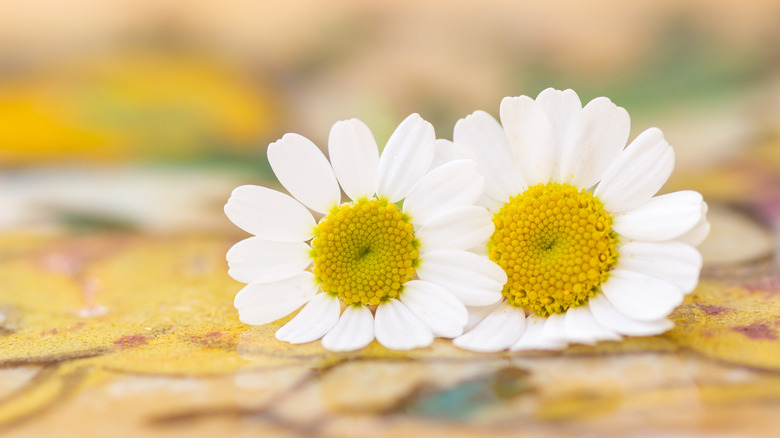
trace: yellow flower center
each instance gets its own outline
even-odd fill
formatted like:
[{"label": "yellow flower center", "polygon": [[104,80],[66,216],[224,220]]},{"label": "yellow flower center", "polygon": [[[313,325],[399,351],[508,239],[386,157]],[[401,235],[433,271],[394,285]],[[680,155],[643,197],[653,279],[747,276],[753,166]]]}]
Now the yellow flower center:
[{"label": "yellow flower center", "polygon": [[567,309],[585,304],[597,291],[598,286],[606,280],[617,259],[617,236],[611,229],[612,219],[598,199],[585,190],[579,190],[567,184],[548,183],[531,187],[521,194],[510,199],[494,216],[495,231],[488,244],[490,258],[504,269],[508,278],[502,292],[510,305],[522,308],[544,317],[554,313],[564,313]]},{"label": "yellow flower center", "polygon": [[404,283],[414,277],[418,253],[413,227],[408,218],[393,204],[381,199],[364,199],[355,203],[345,204],[336,208],[319,223],[312,243],[313,271],[324,291],[336,296],[347,305],[377,305],[384,300],[398,297]]}]

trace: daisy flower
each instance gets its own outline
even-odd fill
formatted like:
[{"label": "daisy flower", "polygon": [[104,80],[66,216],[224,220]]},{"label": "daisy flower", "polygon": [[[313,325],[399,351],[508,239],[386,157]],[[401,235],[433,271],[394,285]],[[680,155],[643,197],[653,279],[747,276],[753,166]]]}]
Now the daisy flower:
[{"label": "daisy flower", "polygon": [[454,141],[437,149],[437,159],[445,162],[456,157],[469,157],[477,161],[486,179],[485,195],[479,202],[491,211],[496,229],[485,248],[490,258],[503,268],[508,278],[500,305],[475,311],[484,317],[472,330],[454,340],[456,346],[477,351],[487,351],[564,348],[569,342],[591,344],[597,341],[660,334],[674,325],[666,318],[696,286],[703,259],[695,248],[708,233],[707,208],[699,192],[683,191],[655,196],[672,172],[675,154],[657,127],[644,131],[626,147],[630,128],[629,113],[602,96],[582,106],[575,91],[546,89],[535,100],[527,96],[504,98],[500,108],[501,125],[487,113],[478,111],[459,121],[454,128]]},{"label": "daisy flower", "polygon": [[[475,204],[484,190],[484,179],[473,160],[455,160],[431,170],[436,141],[433,126],[414,113],[398,126],[380,156],[376,142],[368,126],[356,119],[338,122],[331,129],[328,142],[330,162],[312,142],[297,134],[287,134],[267,148],[268,158],[276,177],[293,197],[265,187],[244,185],[234,190],[224,210],[234,224],[255,236],[238,243],[226,254],[232,278],[248,284],[234,298],[241,322],[256,325],[273,322],[304,306],[298,314],[276,332],[277,339],[296,344],[322,339],[322,345],[332,351],[346,351],[362,348],[374,340],[391,349],[408,349],[430,345],[435,336],[454,337],[461,334],[469,316],[465,305],[487,305],[499,301],[506,276],[501,268],[484,256],[466,250],[477,245],[484,245],[494,230],[489,211]],[[341,204],[341,189],[351,200]],[[317,223],[310,210],[323,215]]]}]

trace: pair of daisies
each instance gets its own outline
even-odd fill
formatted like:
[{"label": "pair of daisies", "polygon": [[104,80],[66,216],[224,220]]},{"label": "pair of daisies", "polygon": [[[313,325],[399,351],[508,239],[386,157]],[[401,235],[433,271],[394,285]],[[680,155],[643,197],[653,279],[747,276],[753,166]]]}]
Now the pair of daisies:
[{"label": "pair of daisies", "polygon": [[279,340],[295,344],[320,340],[329,351],[358,350],[375,340],[390,349],[408,349],[429,346],[436,337],[454,338],[457,347],[481,352],[562,348],[567,345],[658,334],[672,328],[667,316],[697,284],[702,261],[696,247],[708,233],[707,206],[698,192],[684,191],[655,196],[672,172],[675,154],[658,128],[647,129],[626,146],[631,123],[627,112],[602,96],[583,106],[575,92],[546,89],[535,100],[527,96],[504,98],[500,107],[501,124],[482,110],[457,121],[452,142],[436,139],[433,126],[414,113],[401,123],[381,153],[369,128],[357,119],[337,122],[330,131],[328,145],[329,161],[311,141],[297,134],[287,134],[267,148],[269,162],[280,183],[292,196],[260,186],[236,187],[224,210],[233,223],[254,236],[238,243],[226,254],[232,278],[247,284],[234,298],[241,322],[254,325],[269,323],[301,310],[275,333]]}]

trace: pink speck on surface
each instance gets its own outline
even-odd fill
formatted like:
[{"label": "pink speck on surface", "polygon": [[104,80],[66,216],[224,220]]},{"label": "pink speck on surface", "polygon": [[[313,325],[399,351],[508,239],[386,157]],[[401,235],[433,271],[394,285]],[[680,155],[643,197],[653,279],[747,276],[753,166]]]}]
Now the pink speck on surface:
[{"label": "pink speck on surface", "polygon": [[116,345],[118,345],[122,348],[131,348],[136,347],[142,345],[148,344],[148,340],[145,336],[141,335],[127,335],[121,337],[113,342]]},{"label": "pink speck on surface", "polygon": [[773,329],[766,324],[756,322],[746,326],[741,326],[733,327],[732,330],[736,331],[743,334],[751,339],[764,339],[773,340],[777,339],[777,335]]},{"label": "pink speck on surface", "polygon": [[705,304],[701,303],[695,303],[696,307],[703,311],[708,315],[713,316],[721,315],[731,311],[732,309],[726,307],[714,305]]}]

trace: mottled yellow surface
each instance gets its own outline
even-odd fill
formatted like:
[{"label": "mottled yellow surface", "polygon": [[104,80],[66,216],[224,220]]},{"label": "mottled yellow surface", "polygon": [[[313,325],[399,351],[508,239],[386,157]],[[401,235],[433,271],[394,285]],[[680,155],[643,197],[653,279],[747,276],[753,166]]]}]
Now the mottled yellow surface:
[{"label": "mottled yellow surface", "polygon": [[185,236],[160,238],[138,235],[107,234],[82,236],[1,236],[0,242],[6,250],[0,259],[0,342],[0,431],[8,436],[131,436],[135,435],[240,436],[271,434],[282,436],[518,436],[575,435],[619,436],[640,430],[650,435],[676,432],[690,435],[745,434],[769,436],[780,406],[780,294],[772,276],[738,280],[710,275],[672,316],[678,326],[665,335],[570,348],[562,352],[481,355],[458,350],[442,339],[429,348],[406,352],[388,351],[376,343],[359,352],[344,354],[327,353],[318,343],[293,346],[276,341],[272,334],[284,321],[252,328],[239,322],[231,300],[241,285],[227,277],[223,254],[240,236]]}]

